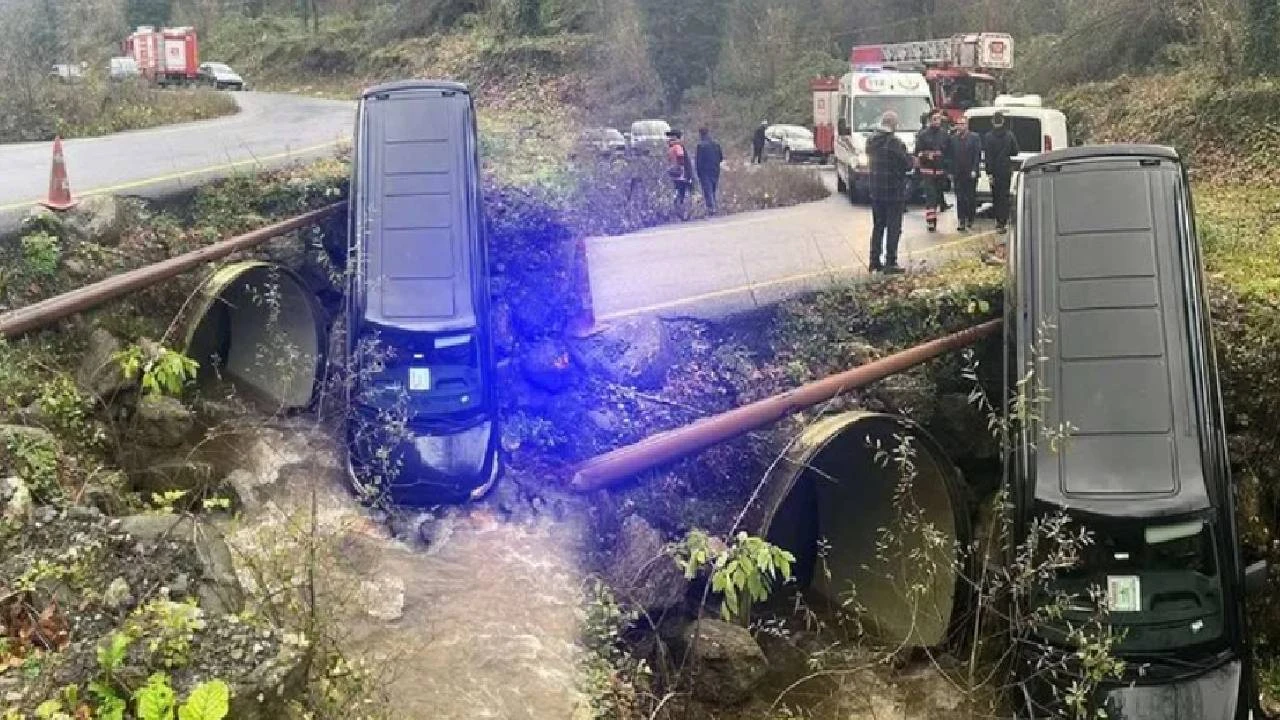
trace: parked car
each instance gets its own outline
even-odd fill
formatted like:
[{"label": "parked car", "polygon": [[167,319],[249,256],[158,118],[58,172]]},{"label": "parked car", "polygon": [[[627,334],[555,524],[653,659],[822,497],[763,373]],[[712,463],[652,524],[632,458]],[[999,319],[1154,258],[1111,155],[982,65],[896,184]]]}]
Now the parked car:
[{"label": "parked car", "polygon": [[111,80],[116,81],[121,81],[139,77],[141,73],[140,67],[135,59],[131,57],[115,57],[110,59],[108,66],[108,75]]},{"label": "parked car", "polygon": [[816,147],[813,133],[805,127],[793,125],[775,125],[767,127],[765,135],[766,139],[765,152],[766,157],[772,157],[781,159],[788,163],[797,162],[817,161],[821,160],[821,156]]},{"label": "parked car", "polygon": [[[1017,423],[1008,467],[1015,542],[1027,547],[1040,518],[1066,514],[1069,532],[1090,532],[1074,566],[1053,568],[1033,590],[1031,604],[1046,620],[1016,628],[1018,677],[1013,702],[1020,718],[1051,717],[1080,670],[1075,658],[1081,639],[1071,632],[1101,617],[1117,637],[1108,654],[1125,662],[1121,677],[1105,677],[1088,698],[1112,720],[1260,720],[1245,599],[1266,584],[1266,561],[1246,565],[1240,544],[1221,393],[1189,183],[1179,156],[1171,148],[1133,145],[1100,145],[1059,150],[1030,157],[1023,164],[1009,249],[1005,308],[1006,396],[1025,391],[1025,378],[1044,379],[1045,395],[1035,388],[1030,421]],[[1069,427],[1062,443],[1045,442],[1044,437]],[[1040,536],[1041,552],[1052,552],[1053,541]]]},{"label": "parked car", "polygon": [[621,132],[614,128],[588,128],[582,132],[579,138],[579,145],[599,155],[606,156],[613,156],[625,154],[627,147],[627,141]]},{"label": "parked car", "polygon": [[660,154],[667,144],[666,133],[672,129],[668,121],[657,119],[648,119],[633,122],[631,126],[629,152],[634,155]]},{"label": "parked car", "polygon": [[199,65],[198,73],[198,81],[209,85],[219,90],[225,89],[242,90],[246,87],[241,76],[224,63],[210,62]]}]

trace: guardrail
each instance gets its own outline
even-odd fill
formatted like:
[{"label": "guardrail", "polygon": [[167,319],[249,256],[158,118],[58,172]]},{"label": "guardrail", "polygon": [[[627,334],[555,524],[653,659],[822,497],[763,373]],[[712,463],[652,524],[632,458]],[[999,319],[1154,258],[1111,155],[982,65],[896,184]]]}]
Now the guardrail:
[{"label": "guardrail", "polygon": [[292,231],[315,224],[345,207],[345,200],[199,249],[188,253],[116,275],[71,291],[0,315],[0,338],[11,338],[30,331],[189,271],[199,266],[257,246],[267,241]]}]

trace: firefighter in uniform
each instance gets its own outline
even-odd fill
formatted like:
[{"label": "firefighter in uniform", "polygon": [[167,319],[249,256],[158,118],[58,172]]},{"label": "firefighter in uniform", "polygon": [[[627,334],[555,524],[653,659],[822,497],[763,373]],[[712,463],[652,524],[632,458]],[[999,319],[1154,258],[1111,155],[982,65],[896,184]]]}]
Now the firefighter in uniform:
[{"label": "firefighter in uniform", "polygon": [[942,189],[946,171],[944,159],[950,138],[942,127],[941,113],[935,113],[930,116],[928,125],[917,134],[915,142],[915,150],[917,166],[925,193],[926,209],[925,214],[928,231],[936,231],[939,208],[942,198]]}]

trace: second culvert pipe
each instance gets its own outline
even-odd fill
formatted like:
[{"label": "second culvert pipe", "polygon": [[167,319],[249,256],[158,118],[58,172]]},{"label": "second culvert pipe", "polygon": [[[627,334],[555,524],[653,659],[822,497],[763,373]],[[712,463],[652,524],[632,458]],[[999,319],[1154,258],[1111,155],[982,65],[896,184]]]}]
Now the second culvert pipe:
[{"label": "second culvert pipe", "polygon": [[687,426],[652,436],[638,443],[620,448],[587,460],[576,467],[570,484],[573,489],[584,492],[604,488],[649,469],[689,455],[769,424],[847,392],[902,372],[943,354],[971,345],[999,330],[1003,320],[995,319],[953,334],[924,343],[884,358],[779,395],[720,414],[699,420]]}]

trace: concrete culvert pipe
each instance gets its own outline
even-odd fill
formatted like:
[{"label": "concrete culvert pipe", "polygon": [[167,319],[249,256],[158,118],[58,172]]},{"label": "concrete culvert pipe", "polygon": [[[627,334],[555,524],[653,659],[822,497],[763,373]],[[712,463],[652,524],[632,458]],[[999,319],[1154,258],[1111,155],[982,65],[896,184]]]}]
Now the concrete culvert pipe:
[{"label": "concrete culvert pipe", "polygon": [[185,318],[185,353],[200,364],[199,379],[202,384],[228,380],[237,390],[272,409],[292,410],[309,407],[315,396],[323,362],[324,330],[321,307],[298,275],[283,266],[259,261],[248,261],[220,267],[205,281]]},{"label": "concrete culvert pipe", "polygon": [[[770,473],[758,509],[756,530],[772,542],[791,551],[797,558],[794,576],[807,591],[810,604],[821,608],[860,607],[864,627],[888,645],[937,646],[948,642],[953,617],[966,593],[958,549],[969,544],[969,519],[959,472],[934,440],[912,423],[896,416],[856,411],[826,417],[809,426]],[[905,446],[914,472],[902,473],[896,450]]]}]

